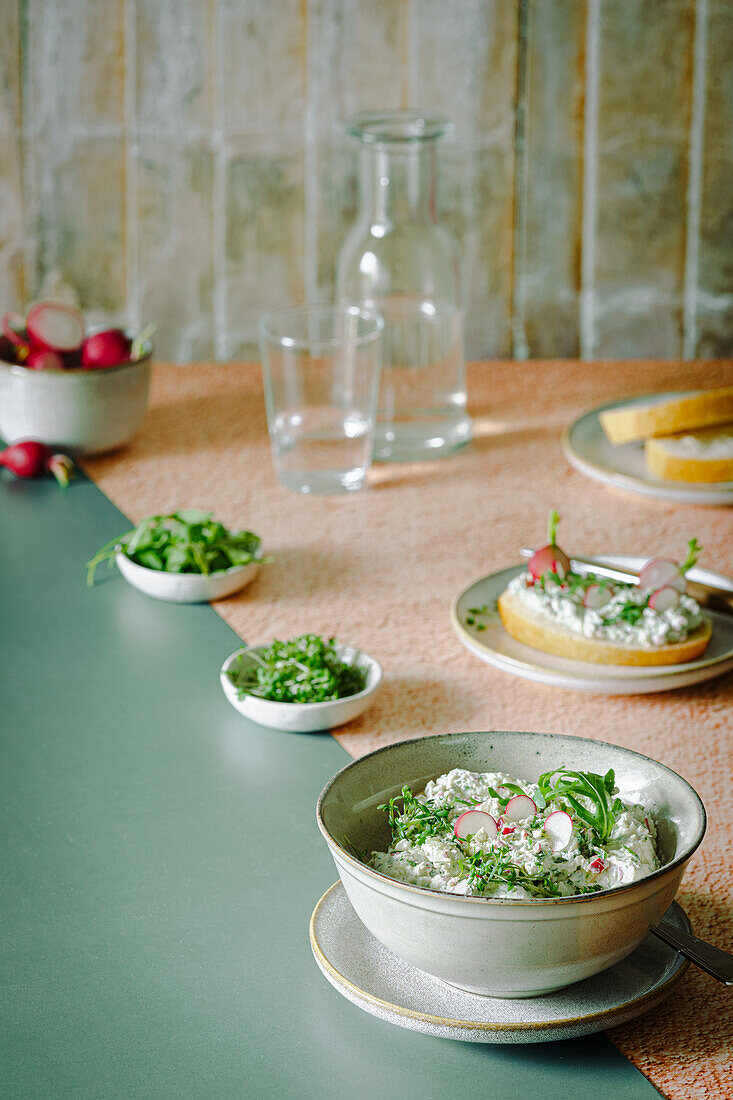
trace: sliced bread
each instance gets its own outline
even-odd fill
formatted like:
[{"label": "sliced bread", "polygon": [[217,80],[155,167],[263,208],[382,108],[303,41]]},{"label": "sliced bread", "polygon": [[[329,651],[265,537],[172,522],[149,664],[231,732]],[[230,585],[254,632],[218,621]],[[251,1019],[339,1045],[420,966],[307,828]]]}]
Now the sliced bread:
[{"label": "sliced bread", "polygon": [[733,481],[733,422],[723,425],[661,437],[648,439],[645,443],[645,456],[648,469],[652,474],[661,479],[679,482],[712,483]]},{"label": "sliced bread", "polygon": [[733,386],[695,392],[673,398],[663,398],[599,413],[599,419],[604,432],[611,443],[616,445],[733,421]]},{"label": "sliced bread", "polygon": [[498,599],[498,608],[505,630],[517,640],[536,649],[570,659],[602,664],[642,666],[659,666],[688,662],[700,656],[708,645],[712,631],[712,625],[707,619],[683,640],[654,647],[620,645],[603,640],[586,637],[536,614],[529,613],[523,602],[505,590]]}]

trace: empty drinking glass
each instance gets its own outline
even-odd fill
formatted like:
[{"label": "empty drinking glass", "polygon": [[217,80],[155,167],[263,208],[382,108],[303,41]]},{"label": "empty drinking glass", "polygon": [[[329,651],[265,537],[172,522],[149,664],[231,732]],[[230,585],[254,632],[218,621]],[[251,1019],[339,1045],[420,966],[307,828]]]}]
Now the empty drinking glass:
[{"label": "empty drinking glass", "polygon": [[358,306],[340,305],[332,306],[308,305],[276,310],[262,317],[259,328],[265,398],[273,462],[278,479],[288,488],[303,493],[330,494],[362,489],[371,462],[379,386],[382,319],[378,313]]}]

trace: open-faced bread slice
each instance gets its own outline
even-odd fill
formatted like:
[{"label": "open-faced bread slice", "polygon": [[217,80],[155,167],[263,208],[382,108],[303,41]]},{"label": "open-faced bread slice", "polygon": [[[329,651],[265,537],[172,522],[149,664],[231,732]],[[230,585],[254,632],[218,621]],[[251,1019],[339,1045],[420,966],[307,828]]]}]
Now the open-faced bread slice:
[{"label": "open-faced bread slice", "polygon": [[616,445],[733,421],[733,386],[710,390],[694,392],[674,398],[662,398],[599,413],[599,421],[609,441]]},{"label": "open-faced bread slice", "polygon": [[647,466],[650,472],[661,479],[681,482],[710,483],[733,481],[733,423],[673,435],[648,439],[645,444],[645,454]]},{"label": "open-faced bread slice", "polygon": [[498,607],[502,622],[507,632],[517,640],[536,649],[566,658],[600,664],[643,666],[657,666],[683,663],[698,658],[705,650],[712,634],[712,625],[707,619],[683,640],[658,646],[629,646],[594,638],[588,638],[546,618],[529,612],[521,600],[505,590],[498,599]]}]

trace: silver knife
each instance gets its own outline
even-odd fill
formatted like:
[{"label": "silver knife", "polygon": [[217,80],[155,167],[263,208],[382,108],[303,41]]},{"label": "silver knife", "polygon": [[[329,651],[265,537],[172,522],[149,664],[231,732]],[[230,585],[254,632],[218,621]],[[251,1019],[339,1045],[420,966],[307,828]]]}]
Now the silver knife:
[{"label": "silver knife", "polygon": [[[715,586],[686,578],[687,592],[702,607],[729,615],[733,614],[733,581],[722,578]],[[601,559],[571,557],[571,566],[574,571],[581,575],[594,574],[629,583],[638,583],[639,575],[631,570],[605,562]],[[528,548],[523,548],[519,551],[523,557],[531,557],[535,551]]]}]

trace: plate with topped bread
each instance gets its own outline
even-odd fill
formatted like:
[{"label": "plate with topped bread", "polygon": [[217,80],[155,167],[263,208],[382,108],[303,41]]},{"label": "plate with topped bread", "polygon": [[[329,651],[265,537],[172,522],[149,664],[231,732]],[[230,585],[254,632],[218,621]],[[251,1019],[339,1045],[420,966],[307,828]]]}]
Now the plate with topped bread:
[{"label": "plate with topped bread", "polygon": [[674,502],[713,505],[733,505],[733,386],[708,390],[643,396],[610,403],[590,411],[574,422],[563,435],[563,450],[570,464],[587,476],[616,487]]},{"label": "plate with topped bread", "polygon": [[553,511],[548,522],[548,544],[529,553],[526,565],[514,565],[476,581],[457,597],[450,612],[454,628],[463,645],[488,663],[523,678],[570,689],[607,694],[634,694],[669,690],[698,683],[733,669],[733,580],[696,565],[701,548],[693,537],[680,560],[613,553],[602,557],[571,556],[557,544],[558,514]]}]

